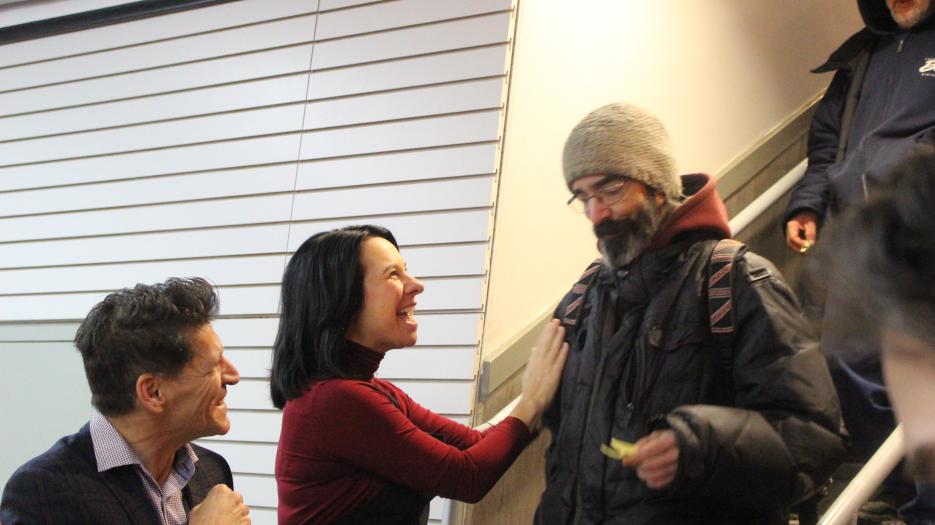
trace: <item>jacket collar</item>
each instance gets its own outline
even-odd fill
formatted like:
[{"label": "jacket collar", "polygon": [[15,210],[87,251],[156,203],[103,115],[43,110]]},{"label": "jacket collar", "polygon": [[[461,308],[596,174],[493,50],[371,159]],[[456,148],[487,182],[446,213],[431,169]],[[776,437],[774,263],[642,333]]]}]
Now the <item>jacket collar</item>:
[{"label": "jacket collar", "polygon": [[[100,481],[112,494],[126,512],[126,523],[145,525],[150,524],[159,524],[160,520],[152,504],[145,495],[139,475],[131,464],[97,473]],[[85,424],[79,431],[74,445],[77,449],[78,455],[91,465],[94,471],[98,470],[89,424]]]}]

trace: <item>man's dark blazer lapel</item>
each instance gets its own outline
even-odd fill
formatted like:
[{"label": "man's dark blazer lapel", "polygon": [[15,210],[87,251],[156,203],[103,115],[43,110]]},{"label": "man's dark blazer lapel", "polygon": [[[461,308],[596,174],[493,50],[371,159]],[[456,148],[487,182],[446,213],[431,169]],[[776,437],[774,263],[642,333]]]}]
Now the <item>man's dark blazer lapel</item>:
[{"label": "man's dark blazer lapel", "polygon": [[207,475],[199,475],[200,470],[196,470],[195,474],[188,484],[185,489],[185,496],[191,508],[201,503],[207,495],[210,490],[218,481],[209,479]]},{"label": "man's dark blazer lapel", "polygon": [[[162,523],[147,496],[141,480],[134,467],[130,465],[111,469],[97,474],[99,478],[126,512],[128,523],[144,525]],[[79,431],[76,444],[81,455],[97,470],[97,465],[88,424]]]},{"label": "man's dark blazer lapel", "polygon": [[100,474],[102,479],[126,512],[131,523],[138,524],[157,524],[162,523],[151,502],[146,495],[140,478],[133,466],[125,466],[111,469]]},{"label": "man's dark blazer lapel", "polygon": [[193,449],[199,459],[196,463],[196,471],[185,490],[187,500],[192,508],[202,502],[210,490],[217,484],[222,483],[233,489],[232,474],[226,461],[219,455],[205,448],[192,444]]}]

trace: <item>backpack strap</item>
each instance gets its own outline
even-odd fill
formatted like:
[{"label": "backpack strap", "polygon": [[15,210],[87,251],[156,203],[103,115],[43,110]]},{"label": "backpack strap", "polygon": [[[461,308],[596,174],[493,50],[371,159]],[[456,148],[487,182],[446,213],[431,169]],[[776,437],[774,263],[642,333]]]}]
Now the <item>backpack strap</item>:
[{"label": "backpack strap", "polygon": [[718,241],[711,253],[708,265],[708,295],[707,300],[710,332],[716,349],[717,366],[726,394],[725,400],[732,399],[734,389],[733,384],[734,336],[736,329],[736,323],[733,300],[733,288],[736,262],[742,257],[747,247],[741,242],[731,239],[723,239]]},{"label": "backpack strap", "polygon": [[[734,336],[736,332],[736,319],[734,314],[733,291],[736,264],[745,254],[747,247],[744,243],[731,239],[721,239],[716,245],[710,256],[708,268],[708,310],[711,336],[717,349],[718,367],[723,375],[726,384],[733,391]],[[745,279],[752,285],[771,276],[772,272],[769,267],[747,259]]]},{"label": "backpack strap", "polygon": [[746,250],[746,245],[733,239],[723,239],[718,241],[709,259],[708,278],[708,309],[710,330],[713,335],[731,335],[736,331],[733,304],[733,297],[734,269],[735,263]]},{"label": "backpack strap", "polygon": [[576,328],[577,323],[581,313],[584,309],[583,306],[589,289],[602,264],[600,258],[592,261],[569,293],[571,299],[562,313],[561,324],[566,330],[566,338],[570,339]]}]

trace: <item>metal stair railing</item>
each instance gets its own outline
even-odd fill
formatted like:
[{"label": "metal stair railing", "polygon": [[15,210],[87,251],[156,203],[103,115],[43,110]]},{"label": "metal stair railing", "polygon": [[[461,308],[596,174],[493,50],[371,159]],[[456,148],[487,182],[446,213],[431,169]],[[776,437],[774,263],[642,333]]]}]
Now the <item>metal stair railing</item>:
[{"label": "metal stair railing", "polygon": [[730,220],[731,233],[736,237],[738,233],[746,228],[756,219],[772,206],[784,195],[804,176],[807,166],[807,159],[804,159],[794,167]]},{"label": "metal stair railing", "polygon": [[856,522],[856,517],[861,506],[871,498],[876,490],[902,459],[905,453],[902,425],[899,425],[852,480],[820,519],[819,525],[848,525]]}]

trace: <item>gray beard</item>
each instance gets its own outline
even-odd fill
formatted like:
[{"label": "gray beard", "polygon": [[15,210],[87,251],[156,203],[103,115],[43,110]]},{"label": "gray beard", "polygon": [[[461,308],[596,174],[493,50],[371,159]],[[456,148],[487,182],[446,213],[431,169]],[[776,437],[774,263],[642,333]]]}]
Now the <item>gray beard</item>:
[{"label": "gray beard", "polygon": [[628,265],[647,249],[661,222],[661,217],[655,202],[650,198],[643,207],[630,217],[617,220],[606,220],[594,226],[594,232],[598,239],[598,245],[605,264],[613,269]]}]

